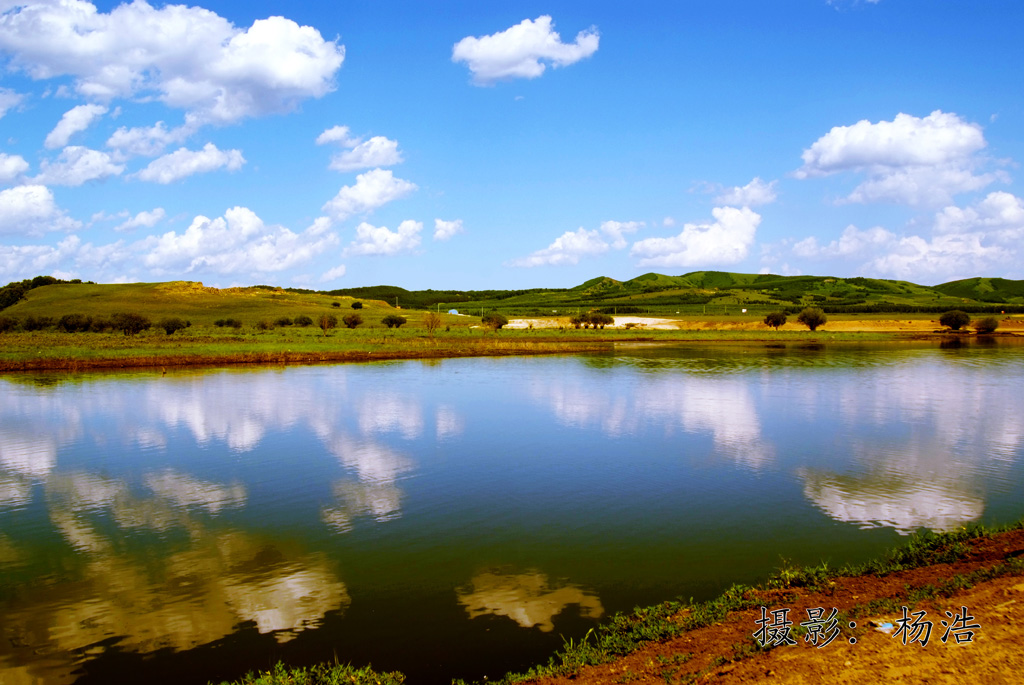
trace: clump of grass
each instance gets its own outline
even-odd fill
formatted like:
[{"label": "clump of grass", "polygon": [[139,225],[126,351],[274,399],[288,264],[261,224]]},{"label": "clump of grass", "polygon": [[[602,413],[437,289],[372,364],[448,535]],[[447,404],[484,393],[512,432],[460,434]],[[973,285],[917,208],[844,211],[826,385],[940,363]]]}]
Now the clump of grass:
[{"label": "clump of grass", "polygon": [[320,664],[307,668],[290,668],[279,662],[270,671],[247,674],[240,679],[229,683],[225,681],[219,685],[400,685],[405,682],[405,675],[399,672],[376,672],[369,666],[357,668],[350,665],[328,664]]}]

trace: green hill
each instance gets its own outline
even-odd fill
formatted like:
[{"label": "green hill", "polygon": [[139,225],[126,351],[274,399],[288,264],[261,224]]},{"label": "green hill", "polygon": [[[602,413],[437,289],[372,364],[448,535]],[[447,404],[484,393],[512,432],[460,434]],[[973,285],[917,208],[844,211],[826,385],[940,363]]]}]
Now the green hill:
[{"label": "green hill", "polygon": [[937,285],[933,289],[949,296],[989,303],[1007,303],[1020,304],[1024,303],[1024,281],[1017,281],[1000,278],[989,278],[977,277]]}]

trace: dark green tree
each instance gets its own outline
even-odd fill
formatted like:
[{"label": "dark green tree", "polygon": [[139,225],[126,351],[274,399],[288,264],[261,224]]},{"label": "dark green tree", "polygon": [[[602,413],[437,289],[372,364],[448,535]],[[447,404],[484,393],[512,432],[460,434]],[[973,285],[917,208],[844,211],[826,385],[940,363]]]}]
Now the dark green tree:
[{"label": "dark green tree", "polygon": [[764,323],[768,326],[778,330],[781,326],[786,324],[788,318],[786,313],[782,311],[777,311],[769,313],[765,316]]},{"label": "dark green tree", "polygon": [[959,330],[970,323],[970,318],[968,314],[960,310],[952,310],[944,313],[939,317],[939,321],[940,325],[948,327],[955,331]]},{"label": "dark green tree", "polygon": [[497,330],[508,324],[508,318],[497,312],[493,311],[485,314],[481,319],[482,323],[491,328]]},{"label": "dark green tree", "polygon": [[980,334],[991,334],[998,328],[999,322],[997,318],[993,316],[980,319],[973,322],[975,330]]},{"label": "dark green tree", "polygon": [[825,313],[821,308],[815,307],[807,307],[798,314],[797,320],[808,327],[811,331],[815,331],[819,327],[827,323],[827,317]]},{"label": "dark green tree", "polygon": [[405,317],[395,314],[390,314],[382,318],[382,323],[389,328],[398,328],[407,323],[407,319]]}]

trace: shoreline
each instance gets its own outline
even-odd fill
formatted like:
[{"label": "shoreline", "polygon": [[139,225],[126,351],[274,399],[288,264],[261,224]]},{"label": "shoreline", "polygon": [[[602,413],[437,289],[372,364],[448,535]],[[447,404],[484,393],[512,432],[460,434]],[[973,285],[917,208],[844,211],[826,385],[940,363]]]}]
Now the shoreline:
[{"label": "shoreline", "polygon": [[[468,337],[464,335],[410,336],[397,338],[379,336],[348,340],[341,336],[295,342],[269,337],[265,339],[159,337],[123,338],[114,335],[98,341],[79,336],[104,334],[49,334],[35,339],[29,334],[5,334],[0,340],[13,342],[0,362],[0,373],[35,371],[79,371],[99,369],[189,367],[347,363],[401,360],[565,354],[588,352],[608,352],[623,344],[746,344],[771,347],[837,344],[996,344],[1000,341],[1024,341],[1024,335],[1013,332],[999,332],[980,336],[972,332],[927,331],[787,331],[716,329],[678,329],[671,331],[586,330],[537,332],[520,330]],[[217,350],[202,349],[216,344]]]}]

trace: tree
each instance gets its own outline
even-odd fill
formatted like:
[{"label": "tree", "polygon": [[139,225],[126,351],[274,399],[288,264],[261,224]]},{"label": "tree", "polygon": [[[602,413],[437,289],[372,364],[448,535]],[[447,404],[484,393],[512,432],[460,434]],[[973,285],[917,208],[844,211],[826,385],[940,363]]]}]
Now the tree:
[{"label": "tree", "polygon": [[356,310],[364,308],[363,307],[363,305],[361,301],[355,301],[351,303],[351,308]]},{"label": "tree", "polygon": [[88,331],[92,325],[92,317],[80,314],[66,314],[61,317],[57,324],[58,330],[70,333]]},{"label": "tree", "polygon": [[326,336],[328,330],[335,328],[338,324],[338,320],[336,316],[332,315],[324,314],[320,316],[318,323],[324,334]]},{"label": "tree", "polygon": [[492,311],[484,315],[481,319],[482,323],[490,327],[495,330],[500,330],[503,326],[508,324],[508,319],[503,315],[497,312]]},{"label": "tree", "polygon": [[407,323],[407,319],[405,317],[395,314],[390,314],[382,318],[382,323],[389,328],[398,328]]},{"label": "tree", "polygon": [[312,320],[309,316],[305,315],[300,315],[294,318],[294,324],[301,327],[307,327],[313,324]]},{"label": "tree", "polygon": [[171,317],[169,318],[165,318],[158,322],[157,326],[163,329],[167,335],[171,335],[179,330],[184,329],[188,327],[188,323],[180,318],[176,317]]},{"label": "tree", "polygon": [[148,330],[151,326],[151,322],[147,317],[134,313],[118,313],[111,316],[112,327],[123,332],[125,336],[132,336],[144,330]]},{"label": "tree", "polygon": [[594,311],[588,314],[589,322],[596,328],[598,327],[602,329],[607,325],[614,325],[614,319],[612,316],[602,312]]},{"label": "tree", "polygon": [[331,303],[331,306],[335,308],[340,308],[341,304],[340,303],[336,301]]},{"label": "tree", "polygon": [[808,307],[801,311],[797,318],[797,321],[807,326],[811,331],[815,331],[819,327],[827,323],[827,317],[825,313],[821,308],[815,307]]},{"label": "tree", "polygon": [[430,335],[433,336],[435,331],[439,328],[442,323],[441,317],[436,312],[428,312],[423,321],[425,327]]},{"label": "tree", "polygon": [[975,330],[980,334],[989,334],[994,332],[999,326],[999,322],[997,318],[993,316],[974,321]]},{"label": "tree", "polygon": [[968,314],[959,310],[952,310],[944,313],[939,317],[939,322],[942,326],[946,326],[955,331],[959,330],[970,323],[970,318]]},{"label": "tree", "polygon": [[357,313],[352,313],[354,314],[349,314],[343,317],[342,321],[347,328],[351,329],[355,329],[359,325],[363,323],[362,317]]},{"label": "tree", "polygon": [[782,311],[777,311],[769,313],[765,316],[764,323],[768,326],[778,330],[781,326],[786,324],[788,318],[786,313]]}]

